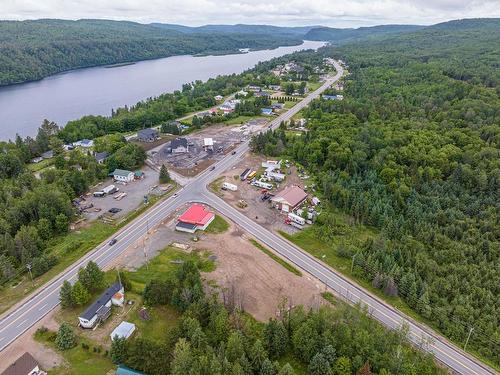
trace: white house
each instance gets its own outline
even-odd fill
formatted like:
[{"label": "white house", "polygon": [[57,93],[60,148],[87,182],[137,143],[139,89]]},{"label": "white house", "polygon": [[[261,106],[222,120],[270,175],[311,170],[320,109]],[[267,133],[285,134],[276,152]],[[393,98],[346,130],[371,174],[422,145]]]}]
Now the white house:
[{"label": "white house", "polygon": [[130,182],[134,180],[134,172],[133,172],[126,170],[119,169],[115,169],[113,173],[112,173],[114,180],[124,182]]},{"label": "white house", "polygon": [[213,138],[204,138],[203,145],[204,150],[206,151],[210,150],[213,151],[214,145],[214,143]]},{"label": "white house", "polygon": [[124,289],[120,282],[116,282],[108,288],[102,295],[79,316],[79,324],[84,328],[93,328],[98,322],[106,320],[111,315],[111,306],[113,305],[122,306],[124,302]]},{"label": "white house", "polygon": [[7,368],[5,370],[1,375],[41,375],[46,373],[39,368],[39,363],[32,357],[30,353],[26,352],[21,356]]},{"label": "white house", "polygon": [[89,148],[93,147],[94,143],[93,140],[85,139],[84,139],[73,143],[73,146],[76,147],[80,147]]},{"label": "white house", "polygon": [[217,101],[220,101],[224,99],[224,97],[220,95],[217,95],[213,98]]}]

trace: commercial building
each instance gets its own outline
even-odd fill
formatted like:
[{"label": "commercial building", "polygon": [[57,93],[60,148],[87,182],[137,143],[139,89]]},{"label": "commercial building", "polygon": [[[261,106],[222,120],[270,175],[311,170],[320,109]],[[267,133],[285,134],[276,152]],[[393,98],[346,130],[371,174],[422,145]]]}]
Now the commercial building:
[{"label": "commercial building", "polygon": [[122,306],[124,302],[124,289],[120,282],[116,282],[108,288],[102,295],[79,316],[79,324],[84,328],[92,328],[101,321],[107,320],[111,313],[111,305]]},{"label": "commercial building", "polygon": [[203,149],[206,151],[213,151],[214,145],[214,143],[213,138],[204,138],[203,145]]},{"label": "commercial building", "polygon": [[290,212],[307,199],[307,193],[298,186],[288,186],[280,192],[270,199],[274,207],[284,212]]},{"label": "commercial building", "polygon": [[134,173],[130,171],[126,170],[119,169],[115,169],[112,173],[114,180],[124,182],[130,182],[134,180]]},{"label": "commercial building", "polygon": [[215,214],[207,210],[203,205],[199,204],[193,204],[180,216],[176,225],[176,230],[190,233],[194,233],[198,230],[205,230],[208,226],[215,218]]}]

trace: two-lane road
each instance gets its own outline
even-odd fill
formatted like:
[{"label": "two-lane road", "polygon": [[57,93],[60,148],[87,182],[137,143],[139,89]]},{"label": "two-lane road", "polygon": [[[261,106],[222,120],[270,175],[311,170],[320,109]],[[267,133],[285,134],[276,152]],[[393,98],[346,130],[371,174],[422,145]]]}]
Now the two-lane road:
[{"label": "two-lane road", "polygon": [[[471,374],[475,375],[496,374],[494,370],[490,369],[429,329],[415,322],[368,292],[281,237],[260,226],[218,197],[207,190],[206,186],[222,172],[234,166],[248,150],[248,141],[237,147],[235,155],[229,155],[215,164],[213,170],[207,170],[187,183],[178,193],[156,205],[123,229],[115,236],[118,241],[114,246],[102,245],[76,263],[8,312],[0,322],[0,351],[59,304],[59,289],[64,280],[75,280],[78,268],[85,265],[90,259],[97,262],[100,267],[106,267],[116,257],[139,240],[146,233],[147,229],[155,226],[185,203],[195,201],[206,203],[233,221],[267,246],[300,268],[322,281],[325,285],[353,303],[362,303],[366,305],[373,317],[389,328],[396,329],[404,325],[408,326],[410,340],[419,345],[423,342],[429,342],[422,349],[433,353],[438,360],[460,374]],[[337,75],[330,79],[287,112],[273,120],[270,125],[275,128],[283,121],[287,120],[297,113],[341,77],[343,73],[341,66],[336,65]]]}]

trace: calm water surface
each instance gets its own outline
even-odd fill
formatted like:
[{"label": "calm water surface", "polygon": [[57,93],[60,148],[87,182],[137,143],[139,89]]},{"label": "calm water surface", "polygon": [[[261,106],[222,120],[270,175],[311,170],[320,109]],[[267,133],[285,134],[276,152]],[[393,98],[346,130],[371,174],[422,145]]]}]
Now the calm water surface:
[{"label": "calm water surface", "polygon": [[181,88],[183,83],[234,73],[239,73],[254,66],[257,62],[267,60],[300,50],[321,47],[323,42],[306,41],[301,45],[232,55],[199,57],[187,56],[178,56],[139,62],[135,64],[111,68],[99,67],[76,70],[48,77],[40,81],[0,88],[0,140],[13,139],[18,132],[21,136],[34,135],[42,120],[46,118],[63,126],[68,121],[88,114],[101,115],[110,115],[111,109],[134,104],[139,101],[166,92],[171,92]]}]

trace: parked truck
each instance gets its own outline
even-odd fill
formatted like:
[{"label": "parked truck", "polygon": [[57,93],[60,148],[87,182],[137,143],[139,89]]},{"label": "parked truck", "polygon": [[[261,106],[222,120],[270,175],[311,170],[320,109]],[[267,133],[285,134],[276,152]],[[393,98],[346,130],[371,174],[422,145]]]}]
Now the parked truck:
[{"label": "parked truck", "polygon": [[118,190],[115,185],[110,185],[106,187],[101,190],[106,194],[112,194],[118,191]]},{"label": "parked truck", "polygon": [[222,189],[225,190],[237,191],[237,186],[233,184],[226,182],[225,181],[222,185]]}]

